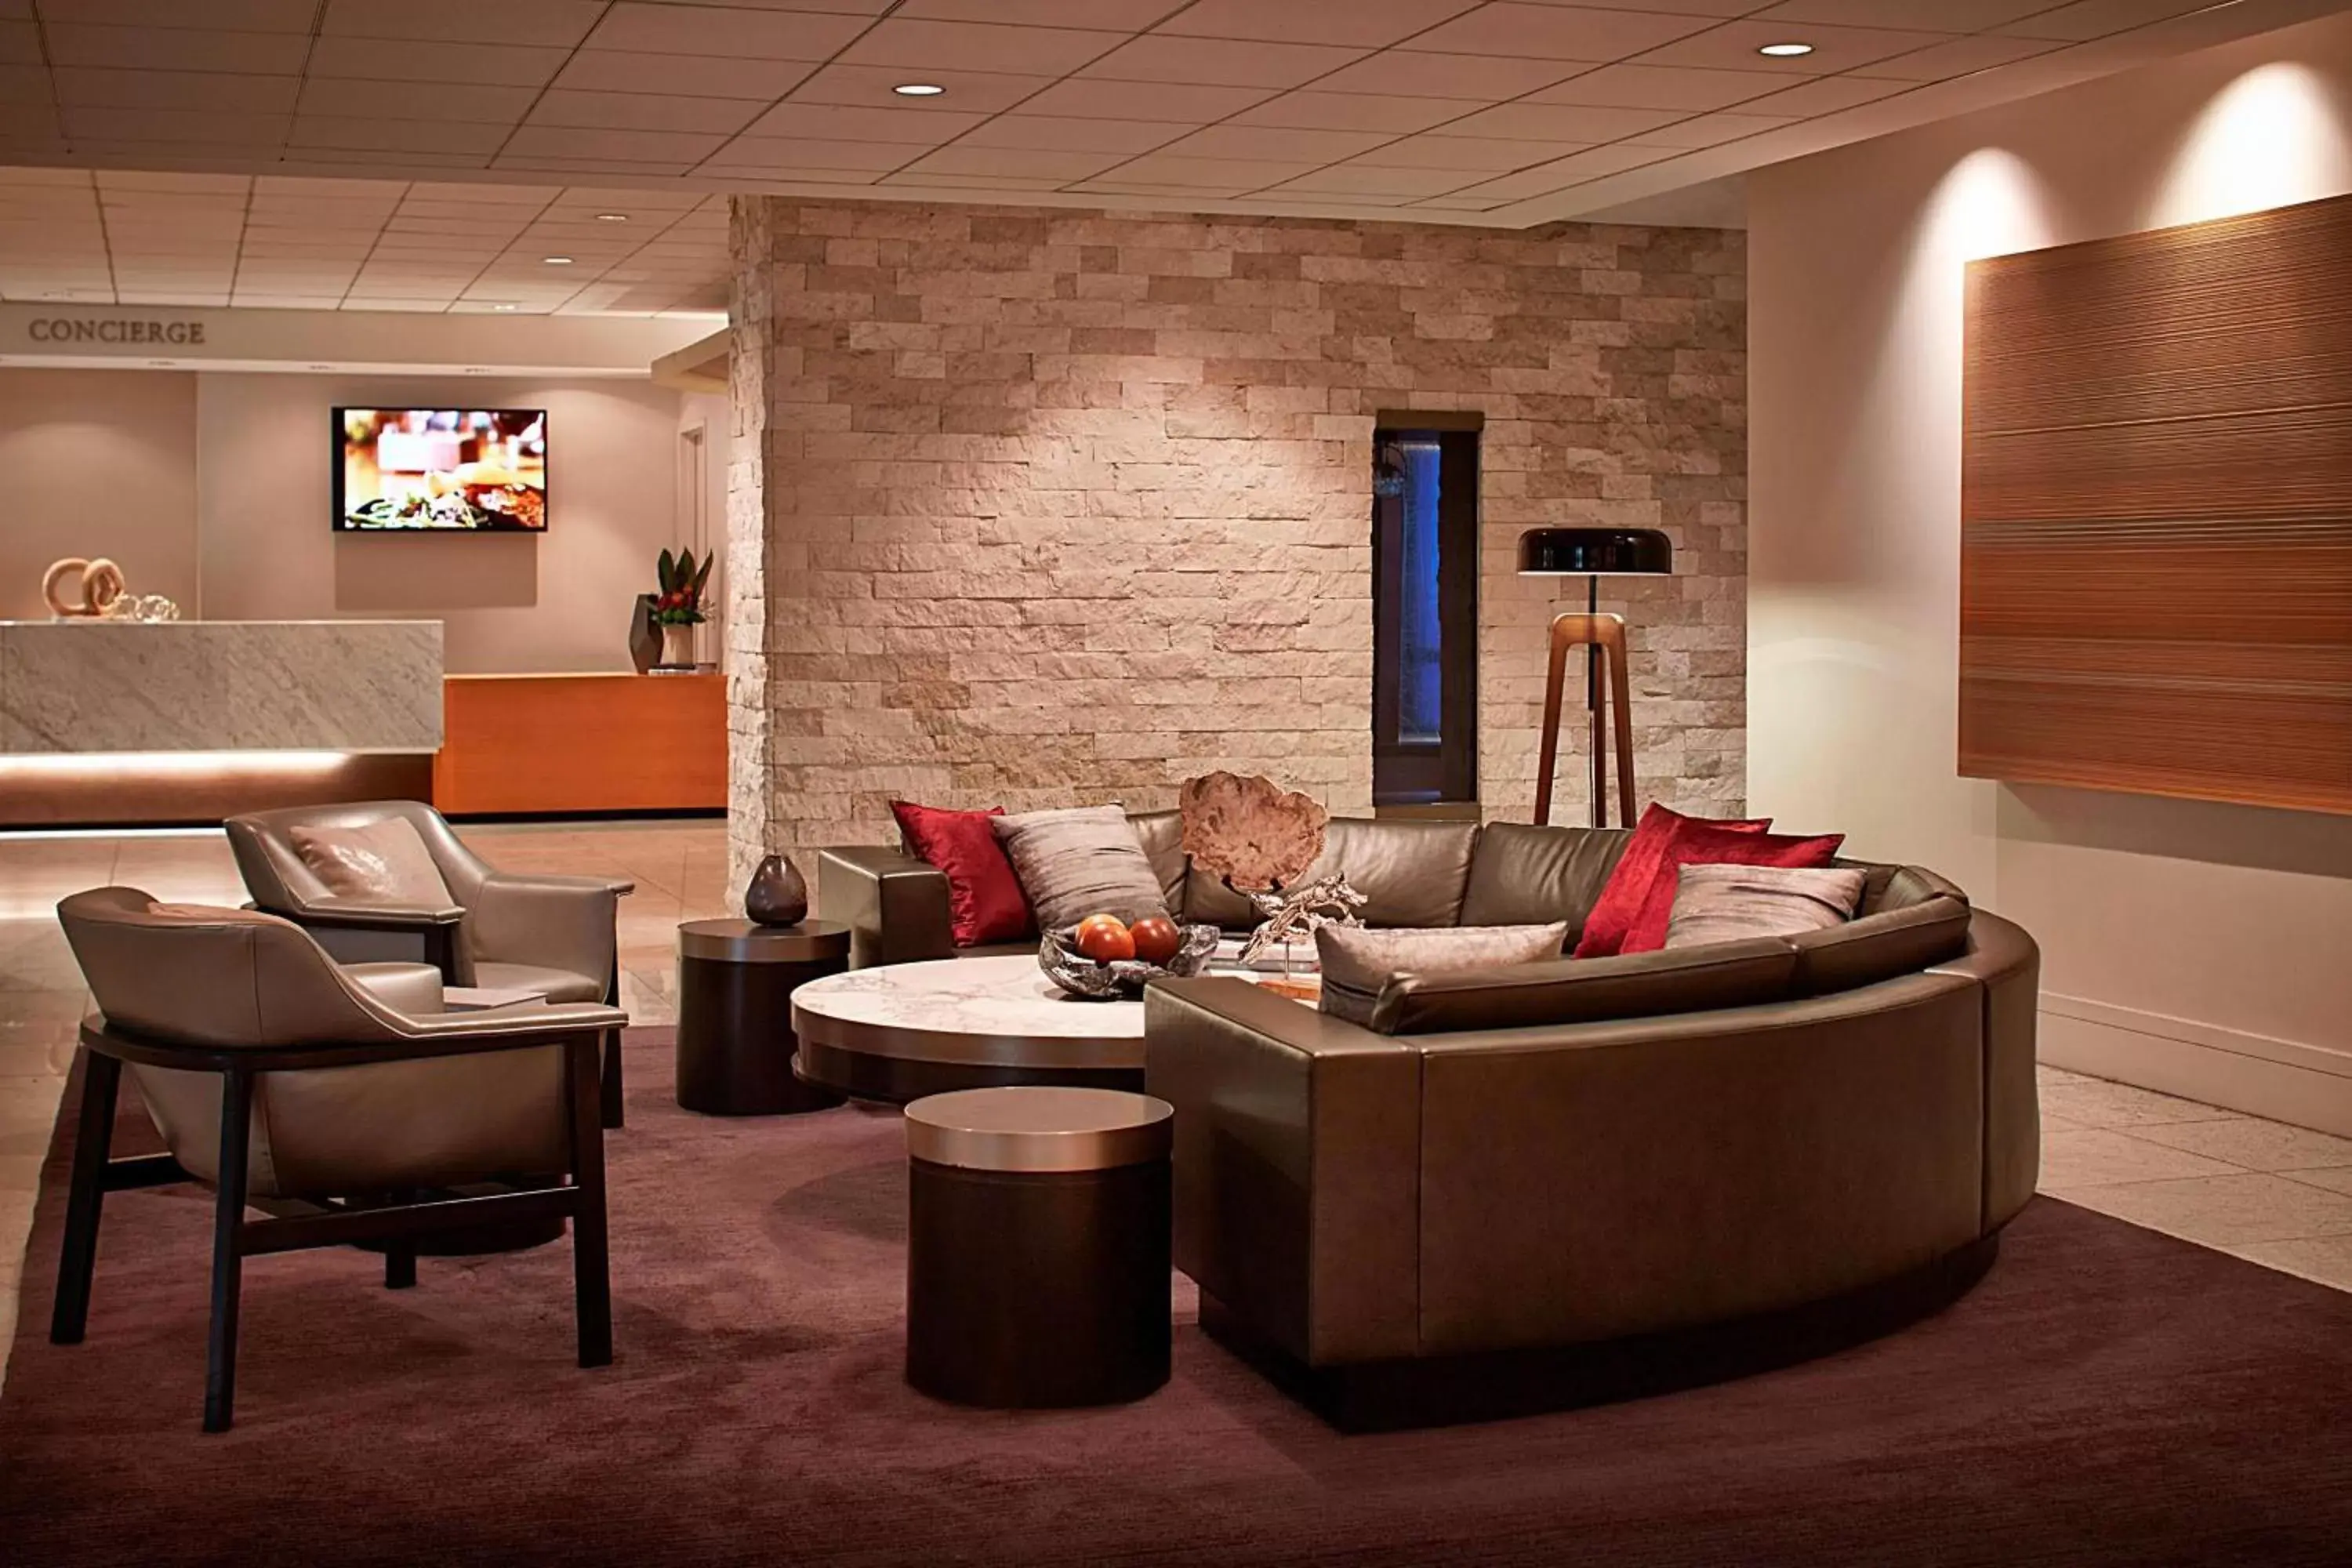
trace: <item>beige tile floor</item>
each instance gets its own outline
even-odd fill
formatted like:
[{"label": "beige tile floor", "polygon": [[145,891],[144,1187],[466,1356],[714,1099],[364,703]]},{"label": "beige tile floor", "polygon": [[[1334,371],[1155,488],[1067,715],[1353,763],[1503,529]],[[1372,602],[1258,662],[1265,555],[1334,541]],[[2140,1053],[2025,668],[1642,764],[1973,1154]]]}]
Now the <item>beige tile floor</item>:
[{"label": "beige tile floor", "polygon": [[[2040,1073],[2043,1120],[2042,1190],[2069,1201],[2346,1290],[2352,1290],[2352,1142],[2141,1089],[2045,1068]],[[34,1190],[88,996],[53,916],[58,898],[89,887],[126,882],[169,900],[237,903],[244,895],[224,839],[215,834],[29,837],[0,834],[0,1378],[13,1333]],[[641,1024],[674,1019],[675,927],[679,921],[730,913],[723,827],[716,822],[470,826],[462,834],[488,860],[511,868],[630,876],[638,889],[621,907],[623,1004]]]}]

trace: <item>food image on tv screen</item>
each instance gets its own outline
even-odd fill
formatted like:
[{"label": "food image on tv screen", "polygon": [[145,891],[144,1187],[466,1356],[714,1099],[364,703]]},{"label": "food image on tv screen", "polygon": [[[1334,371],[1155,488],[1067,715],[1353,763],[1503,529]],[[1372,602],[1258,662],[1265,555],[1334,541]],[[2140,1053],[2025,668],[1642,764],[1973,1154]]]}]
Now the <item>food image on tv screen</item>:
[{"label": "food image on tv screen", "polygon": [[472,532],[542,531],[546,526],[547,471],[546,411],[541,410],[346,409],[337,410],[342,449],[335,527],[343,531]]}]

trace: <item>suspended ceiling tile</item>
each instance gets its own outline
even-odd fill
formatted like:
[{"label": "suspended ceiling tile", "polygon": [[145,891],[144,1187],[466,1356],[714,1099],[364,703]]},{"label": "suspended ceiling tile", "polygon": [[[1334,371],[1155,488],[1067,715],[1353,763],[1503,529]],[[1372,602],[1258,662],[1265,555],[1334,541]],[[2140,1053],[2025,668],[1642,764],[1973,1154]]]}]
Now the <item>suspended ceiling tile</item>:
[{"label": "suspended ceiling tile", "polygon": [[1503,56],[1428,52],[1416,48],[1384,50],[1315,80],[1316,91],[1460,99],[1493,102],[1515,98],[1557,82],[1585,68],[1575,62]]},{"label": "suspended ceiling tile", "polygon": [[1668,109],[1697,112],[1718,109],[1790,86],[1786,73],[1729,69],[1711,69],[1619,63],[1600,68],[1529,95],[1528,101],[1609,108]]},{"label": "suspended ceiling tile", "polygon": [[1270,99],[1231,118],[1234,125],[1342,131],[1373,131],[1394,135],[1409,133],[1475,112],[1487,105],[1481,100],[1296,90]]},{"label": "suspended ceiling tile", "polygon": [[495,46],[440,41],[338,37],[320,37],[312,46],[306,75],[313,79],[380,80],[409,83],[536,88],[545,85],[571,55],[563,47]]},{"label": "suspended ceiling tile", "polygon": [[1079,119],[1131,119],[1198,125],[1222,119],[1270,98],[1273,89],[1261,87],[1236,87],[1202,84],[1069,79],[1047,87],[1020,104],[1020,112]]},{"label": "suspended ceiling tile", "polygon": [[1294,87],[1359,59],[1364,51],[1336,47],[1179,37],[1153,34],[1129,42],[1086,68],[1079,75],[1095,79],[1278,89]]},{"label": "suspended ceiling tile", "polygon": [[1260,0],[1195,0],[1160,26],[1162,33],[1234,39],[1313,44],[1376,47],[1388,46],[1475,8],[1479,0],[1350,0],[1339,5],[1280,5]]},{"label": "suspended ceiling tile", "polygon": [[867,27],[864,18],[794,11],[773,11],[698,5],[657,5],[622,0],[606,14],[588,39],[589,47],[648,54],[677,54],[811,61],[828,60]]},{"label": "suspended ceiling tile", "polygon": [[649,54],[590,48],[572,53],[553,79],[558,88],[593,91],[645,92],[772,102],[793,89],[815,69],[815,62],[671,53]]},{"label": "suspended ceiling tile", "polygon": [[[579,45],[606,9],[606,0],[328,0],[321,32],[323,36],[435,40],[466,40],[487,45],[510,44],[570,47]],[[305,12],[312,9],[308,0],[289,0]],[[306,16],[300,31],[310,25]],[[215,0],[204,0],[208,11]]]}]

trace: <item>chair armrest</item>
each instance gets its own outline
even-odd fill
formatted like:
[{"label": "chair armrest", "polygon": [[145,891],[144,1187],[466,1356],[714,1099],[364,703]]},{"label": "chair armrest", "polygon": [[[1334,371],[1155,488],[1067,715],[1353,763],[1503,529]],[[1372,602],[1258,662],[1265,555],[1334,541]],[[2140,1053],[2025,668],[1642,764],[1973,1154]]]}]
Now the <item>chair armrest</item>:
[{"label": "chair armrest", "polygon": [[818,855],[819,905],[824,918],[851,927],[850,965],[852,969],[955,956],[948,879],[939,868],[894,848],[878,846],[824,847]]},{"label": "chair armrest", "polygon": [[1253,1331],[1311,1366],[1411,1356],[1419,1349],[1420,1054],[1411,1042],[1374,1033],[1237,978],[1212,977],[1154,982],[1145,993],[1147,1091],[1175,1106],[1174,1240],[1176,1263]]},{"label": "chair armrest", "polygon": [[518,1003],[499,1007],[444,1014],[399,1016],[398,1032],[410,1038],[440,1042],[474,1037],[499,1043],[483,1048],[508,1048],[512,1045],[622,1028],[629,1023],[628,1015],[620,1008],[599,1003]]},{"label": "chair armrest", "polygon": [[619,884],[602,879],[519,875],[499,872],[487,877],[475,896],[469,917],[469,947],[477,962],[508,962],[550,968],[607,982],[614,972]]},{"label": "chair armrest", "polygon": [[616,897],[625,897],[635,892],[635,883],[628,879],[601,876],[493,870],[488,874],[488,879],[511,884],[528,884],[583,892],[596,890],[608,891]]},{"label": "chair armrest", "polygon": [[262,908],[264,912],[280,915],[301,925],[402,932],[424,931],[439,927],[454,927],[462,923],[467,912],[462,907],[385,904],[346,900],[299,901],[285,909]]}]

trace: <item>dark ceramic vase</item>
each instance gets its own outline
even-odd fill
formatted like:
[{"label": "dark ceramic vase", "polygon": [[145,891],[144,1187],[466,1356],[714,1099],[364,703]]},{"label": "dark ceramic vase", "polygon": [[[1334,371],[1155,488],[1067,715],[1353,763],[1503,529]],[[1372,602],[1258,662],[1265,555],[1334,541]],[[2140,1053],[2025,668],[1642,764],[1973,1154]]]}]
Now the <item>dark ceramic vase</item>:
[{"label": "dark ceramic vase", "polygon": [[788,926],[802,922],[809,909],[805,880],[787,857],[771,854],[761,862],[747,889],[744,900],[745,913],[753,922],[769,926]]},{"label": "dark ceramic vase", "polygon": [[628,647],[634,666],[639,674],[646,674],[658,662],[662,650],[661,630],[653,618],[656,604],[655,595],[640,594],[635,599],[629,633]]}]

